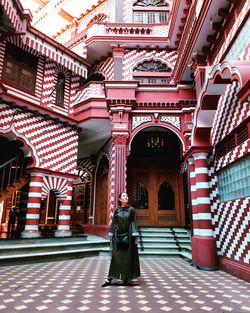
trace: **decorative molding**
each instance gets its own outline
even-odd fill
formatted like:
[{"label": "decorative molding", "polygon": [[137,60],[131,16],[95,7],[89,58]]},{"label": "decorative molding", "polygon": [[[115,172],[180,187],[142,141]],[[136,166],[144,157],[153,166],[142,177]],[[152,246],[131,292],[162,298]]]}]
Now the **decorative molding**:
[{"label": "decorative molding", "polygon": [[118,134],[114,134],[113,137],[113,141],[114,145],[126,145],[127,140],[128,136],[126,135]]},{"label": "decorative molding", "polygon": [[152,117],[150,116],[133,116],[132,119],[132,131],[140,125],[147,122],[151,122],[152,121]]},{"label": "decorative molding", "polygon": [[161,122],[167,123],[172,125],[180,130],[180,117],[176,116],[161,116],[160,119]]}]

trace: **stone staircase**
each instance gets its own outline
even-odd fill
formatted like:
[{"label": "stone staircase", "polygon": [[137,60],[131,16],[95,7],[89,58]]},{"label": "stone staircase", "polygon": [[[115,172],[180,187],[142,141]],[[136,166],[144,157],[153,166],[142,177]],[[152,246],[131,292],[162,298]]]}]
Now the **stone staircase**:
[{"label": "stone staircase", "polygon": [[[8,265],[59,260],[87,257],[97,255],[109,255],[110,245],[109,240],[95,236],[82,234],[64,238],[42,238],[34,239],[0,240],[0,265]],[[191,241],[189,231],[181,228],[157,228],[141,227],[140,230],[139,257],[181,257],[191,261]]]},{"label": "stone staircase", "polygon": [[190,260],[192,259],[191,248],[191,236],[189,231],[183,228],[166,228],[140,227],[140,244],[138,245],[139,251],[139,256],[153,256],[176,257],[181,257]]},{"label": "stone staircase", "polygon": [[25,263],[30,263],[42,261],[49,261],[69,259],[89,256],[98,255],[103,252],[106,253],[109,251],[109,241],[100,237],[94,236],[80,235],[82,236],[75,236],[64,238],[28,239],[10,240],[0,240],[0,265],[11,265]]}]

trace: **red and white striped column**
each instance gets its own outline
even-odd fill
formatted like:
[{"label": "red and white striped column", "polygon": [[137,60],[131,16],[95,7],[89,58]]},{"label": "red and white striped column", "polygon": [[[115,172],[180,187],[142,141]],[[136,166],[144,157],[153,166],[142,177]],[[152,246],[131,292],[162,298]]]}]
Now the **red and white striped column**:
[{"label": "red and white striped column", "polygon": [[72,235],[72,231],[70,230],[71,208],[72,193],[73,187],[73,180],[68,180],[68,184],[67,193],[66,199],[60,204],[58,216],[58,225],[57,230],[54,235],[56,237],[68,237]]},{"label": "red and white striped column", "polygon": [[[190,193],[191,197],[192,215],[197,213],[196,210],[197,210],[196,203],[196,189],[195,170],[194,159],[189,157],[188,162],[189,178],[189,182],[191,191]],[[196,242],[196,237],[194,236],[192,236],[192,265],[196,265],[197,263],[197,258],[196,251],[197,253]],[[192,219],[191,227],[194,228],[193,221]]]},{"label": "red and white striped column", "polygon": [[217,269],[217,256],[216,241],[213,235],[213,229],[211,219],[210,193],[209,188],[209,181],[207,159],[208,154],[204,152],[193,153],[195,172],[195,188],[193,185],[193,192],[195,192],[195,197],[192,202],[193,235],[192,240],[192,252],[194,256],[193,261],[196,266],[201,269],[208,270],[213,270]]},{"label": "red and white striped column", "polygon": [[43,178],[43,174],[34,172],[30,173],[30,177],[29,190],[27,207],[26,220],[25,228],[21,235],[22,238],[37,238],[41,236],[38,226],[39,226],[40,213],[41,201],[42,192]]}]

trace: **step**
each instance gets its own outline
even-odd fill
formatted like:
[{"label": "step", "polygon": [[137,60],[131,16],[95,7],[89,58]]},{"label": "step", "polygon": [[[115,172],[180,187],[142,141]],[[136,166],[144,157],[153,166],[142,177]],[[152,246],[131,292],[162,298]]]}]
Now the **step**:
[{"label": "step", "polygon": [[189,236],[185,234],[181,235],[179,234],[175,236],[171,234],[166,234],[160,233],[162,234],[146,233],[142,233],[141,232],[140,237],[151,238],[162,238],[171,239],[175,237],[179,239],[184,238],[182,239],[187,239],[191,238]]}]

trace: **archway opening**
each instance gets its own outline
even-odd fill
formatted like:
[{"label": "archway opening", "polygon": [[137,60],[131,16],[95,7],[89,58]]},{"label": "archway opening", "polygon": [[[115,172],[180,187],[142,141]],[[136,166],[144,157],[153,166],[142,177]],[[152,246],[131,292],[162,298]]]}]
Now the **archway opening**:
[{"label": "archway opening", "polygon": [[[27,166],[32,163],[32,158],[26,156],[27,149],[21,140],[11,140],[4,136],[0,136],[0,149],[3,153],[0,154],[0,237],[3,238],[9,237],[18,238],[24,227],[24,223],[27,207],[27,190],[26,186],[28,182],[28,177],[26,171]],[[8,223],[10,223],[10,211],[12,206],[17,206],[17,216],[12,234],[8,233]]]},{"label": "archway opening", "polygon": [[127,188],[131,204],[135,207],[139,225],[156,226],[184,226],[185,222],[185,215],[183,193],[183,178],[180,169],[182,154],[182,145],[180,140],[174,132],[168,129],[159,126],[149,127],[141,131],[135,136],[131,145],[131,152],[127,164]]},{"label": "archway opening", "polygon": [[96,176],[96,183],[95,210],[94,223],[100,225],[104,225],[108,223],[108,217],[107,219],[108,213],[108,179],[109,163],[107,158],[104,154],[101,159],[98,166]]},{"label": "archway opening", "polygon": [[82,232],[82,226],[89,223],[89,218],[91,215],[91,200],[92,180],[92,176],[87,170],[83,168],[79,168],[78,173],[79,177],[73,181],[73,189],[72,206],[71,215],[72,231],[78,233]]}]

